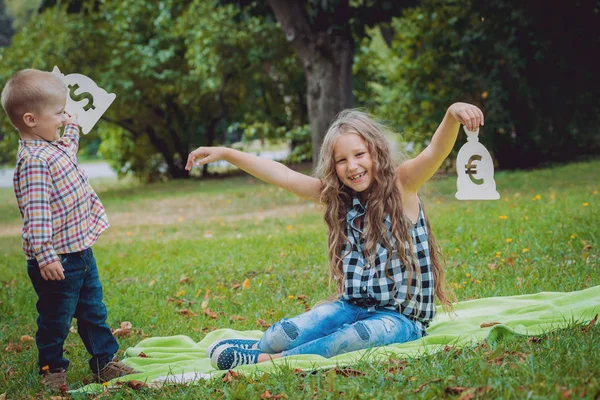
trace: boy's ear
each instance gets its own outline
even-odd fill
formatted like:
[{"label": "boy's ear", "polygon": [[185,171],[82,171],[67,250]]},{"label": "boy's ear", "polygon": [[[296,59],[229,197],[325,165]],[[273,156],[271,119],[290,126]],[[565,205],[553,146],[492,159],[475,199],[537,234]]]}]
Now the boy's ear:
[{"label": "boy's ear", "polygon": [[23,120],[26,126],[30,128],[32,128],[36,126],[37,124],[35,117],[32,113],[25,113],[23,116]]}]

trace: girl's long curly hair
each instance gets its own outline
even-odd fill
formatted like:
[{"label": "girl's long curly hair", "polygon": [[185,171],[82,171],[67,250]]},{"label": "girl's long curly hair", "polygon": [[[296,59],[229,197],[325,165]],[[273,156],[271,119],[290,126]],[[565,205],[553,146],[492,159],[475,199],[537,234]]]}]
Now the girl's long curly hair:
[{"label": "girl's long curly hair", "polygon": [[[339,137],[348,134],[356,134],[364,139],[373,163],[372,174],[372,181],[365,218],[363,236],[366,240],[362,250],[367,258],[372,260],[375,256],[376,247],[379,242],[391,255],[395,249],[402,264],[408,271],[408,282],[412,282],[415,275],[420,286],[420,273],[412,247],[412,241],[409,232],[412,222],[405,216],[397,183],[396,168],[387,140],[383,134],[385,128],[366,113],[356,110],[343,110],[336,118],[328,130],[321,148],[317,174],[322,183],[320,199],[325,205],[324,219],[328,228],[328,252],[330,264],[330,282],[335,282],[336,289],[335,298],[339,298],[344,292],[344,278],[342,262],[343,256],[342,252],[348,240],[346,233],[346,212],[352,201],[352,190],[342,184],[336,173],[333,149]],[[452,308],[450,296],[446,291],[443,259],[438,245],[431,231],[429,223],[426,217],[432,271],[434,276],[434,293],[446,311]],[[388,235],[387,228],[383,222],[387,213],[391,220],[391,241]],[[386,264],[386,276],[391,277]]]}]

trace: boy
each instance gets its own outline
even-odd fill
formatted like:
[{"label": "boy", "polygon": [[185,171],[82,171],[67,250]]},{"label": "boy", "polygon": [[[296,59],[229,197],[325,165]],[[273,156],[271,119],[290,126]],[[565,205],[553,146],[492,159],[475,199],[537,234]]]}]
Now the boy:
[{"label": "boy", "polygon": [[[77,161],[79,130],[76,117],[65,114],[67,88],[60,78],[50,73],[27,68],[14,74],[5,85],[1,97],[2,106],[13,124],[20,133],[20,141],[13,182],[14,190],[23,221],[22,242],[27,261],[28,273],[38,297],[36,306],[38,313],[36,339],[39,369],[43,384],[48,390],[66,391],[66,371],[70,362],[63,357],[63,344],[69,332],[72,318],[77,318],[78,332],[88,352],[92,355],[89,364],[96,380],[102,382],[134,372],[114,356],[118,349],[118,344],[106,322],[107,312],[102,300],[102,289],[91,247],[105,229],[109,226],[104,208]],[[60,130],[64,126],[64,135],[60,138]]]}]

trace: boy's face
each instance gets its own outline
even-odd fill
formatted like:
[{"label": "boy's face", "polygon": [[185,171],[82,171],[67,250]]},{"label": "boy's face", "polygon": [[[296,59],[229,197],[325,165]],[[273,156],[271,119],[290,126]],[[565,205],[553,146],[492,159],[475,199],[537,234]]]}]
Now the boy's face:
[{"label": "boy's face", "polygon": [[66,119],[65,112],[66,98],[63,100],[56,99],[51,101],[38,112],[32,113],[35,120],[35,126],[31,127],[31,132],[40,138],[47,141],[57,141],[60,137],[60,133]]}]

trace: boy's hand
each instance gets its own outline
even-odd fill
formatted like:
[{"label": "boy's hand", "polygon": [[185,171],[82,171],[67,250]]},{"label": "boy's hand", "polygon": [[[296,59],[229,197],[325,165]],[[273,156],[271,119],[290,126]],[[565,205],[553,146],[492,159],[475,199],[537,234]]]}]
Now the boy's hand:
[{"label": "boy's hand", "polygon": [[69,124],[74,124],[79,126],[78,118],[78,114],[72,114],[74,115],[68,114],[65,110],[65,115],[64,126],[65,126]]},{"label": "boy's hand", "polygon": [[45,280],[57,280],[59,281],[65,279],[64,272],[63,274],[64,269],[60,261],[56,261],[49,264],[40,269],[41,276]]},{"label": "boy's hand", "polygon": [[453,104],[449,107],[448,112],[456,121],[465,126],[467,130],[472,131],[477,131],[479,127],[484,125],[484,116],[482,111],[477,107],[471,104],[458,102]]},{"label": "boy's hand", "polygon": [[200,166],[212,162],[217,161],[223,158],[223,153],[225,149],[220,147],[199,147],[199,148],[191,152],[188,157],[187,163],[185,169],[189,171],[191,170],[193,166]]}]

